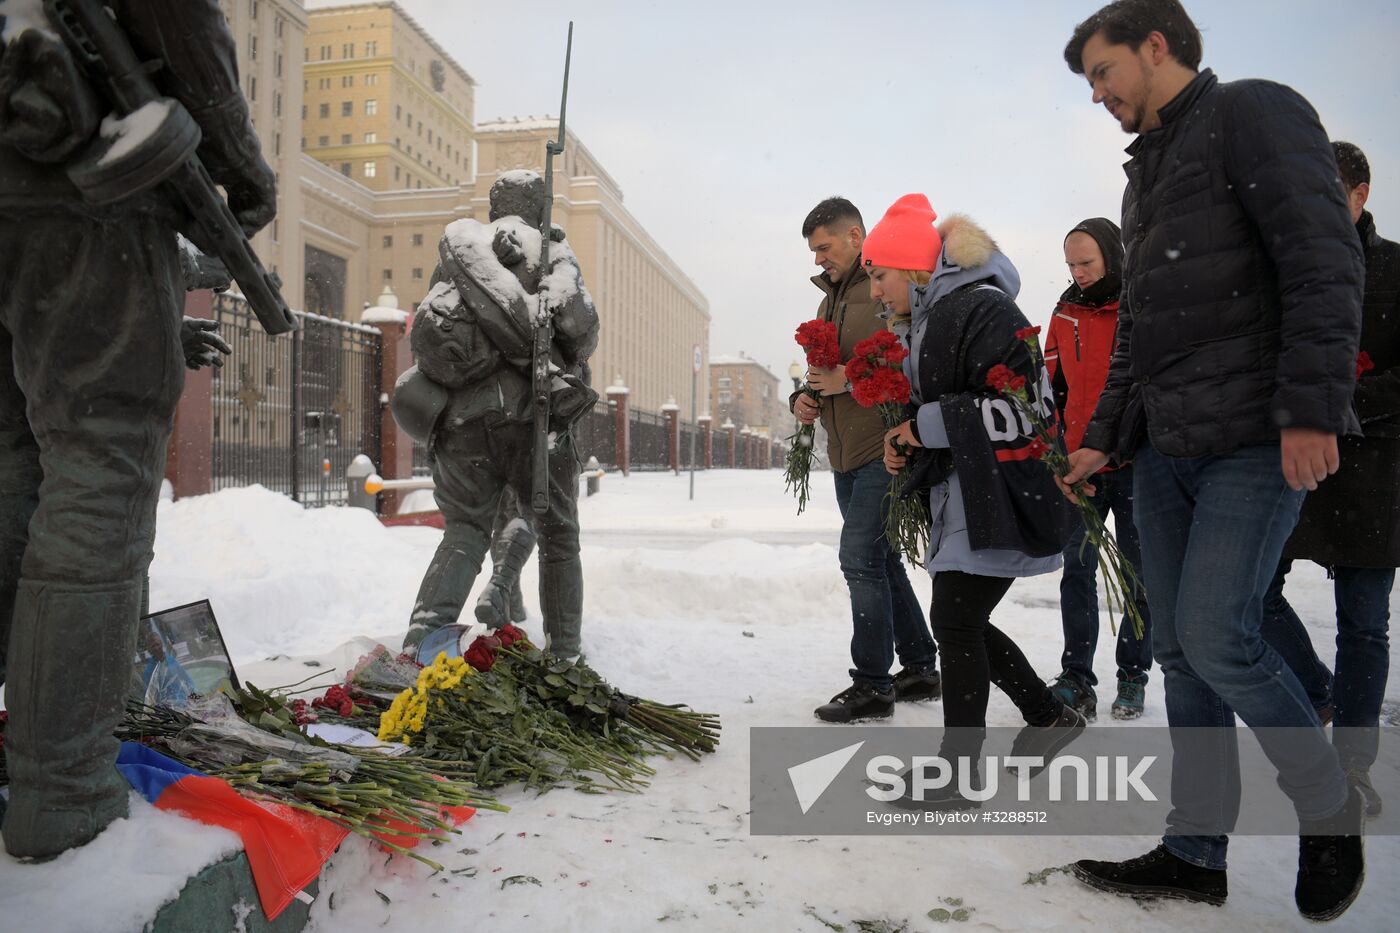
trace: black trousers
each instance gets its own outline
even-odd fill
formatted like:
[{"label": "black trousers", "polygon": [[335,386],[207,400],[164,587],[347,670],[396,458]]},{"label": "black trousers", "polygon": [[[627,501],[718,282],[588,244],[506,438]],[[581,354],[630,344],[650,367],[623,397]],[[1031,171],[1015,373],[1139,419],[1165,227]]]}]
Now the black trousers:
[{"label": "black trousers", "polygon": [[934,575],[930,616],[933,633],[940,647],[945,728],[962,729],[979,744],[986,726],[986,710],[992,683],[1008,695],[1029,724],[1043,725],[1053,720],[1058,711],[1058,704],[1014,641],[990,622],[990,615],[1012,585],[1012,578],[988,577],[953,571],[940,571]]}]

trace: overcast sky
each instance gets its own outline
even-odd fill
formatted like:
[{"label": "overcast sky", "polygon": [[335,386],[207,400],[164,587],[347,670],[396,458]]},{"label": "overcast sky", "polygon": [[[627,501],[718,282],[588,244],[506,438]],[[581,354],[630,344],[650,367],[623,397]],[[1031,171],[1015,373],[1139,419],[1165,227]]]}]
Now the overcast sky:
[{"label": "overcast sky", "polygon": [[[617,0],[486,3],[476,0],[398,0],[476,79],[477,120],[557,112],[567,21],[576,20],[568,123],[623,189],[626,205],[711,302],[711,355],[746,352],[783,376],[798,352],[791,333],[813,314],[820,295],[807,279],[815,270],[799,229],[806,212],[825,195],[842,194],[854,200],[871,226],[902,193],[924,191],[940,216],[966,212],[988,229],[1022,273],[1021,307],[1033,322],[1043,323],[1068,280],[1060,250],[1064,232],[1086,216],[1118,217],[1127,137],[1062,62],[1062,49],[1074,26],[1100,4],[1046,0],[808,2],[711,0],[695,4]],[[1371,160],[1374,192],[1370,204],[1382,235],[1400,240],[1400,5],[1391,0],[1185,0],[1205,38],[1204,63],[1225,80],[1257,76],[1289,84],[1312,102],[1330,135],[1359,144]],[[340,5],[309,0],[308,8]]]}]

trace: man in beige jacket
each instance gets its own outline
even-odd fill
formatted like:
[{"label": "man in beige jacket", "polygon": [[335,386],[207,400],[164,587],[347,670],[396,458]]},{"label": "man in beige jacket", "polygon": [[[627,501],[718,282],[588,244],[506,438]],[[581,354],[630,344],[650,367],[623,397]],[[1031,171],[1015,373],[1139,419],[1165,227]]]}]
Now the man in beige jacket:
[{"label": "man in beige jacket", "polygon": [[[850,394],[843,365],[831,370],[809,370],[806,389],[794,393],[790,404],[800,423],[811,424],[820,418],[828,438],[828,452],[843,522],[838,558],[852,598],[851,685],[814,711],[818,718],[832,723],[891,717],[895,700],[916,701],[939,699],[941,692],[936,646],[899,557],[884,538],[883,509],[891,478],[882,464],[884,425],[877,411],[859,406]],[[885,327],[880,305],[871,298],[869,280],[859,261],[865,230],[859,210],[847,199],[833,196],[817,205],[806,218],[801,231],[823,272],[811,280],[824,292],[816,317],[836,324],[843,359],[849,359],[857,343]],[[889,673],[897,653],[903,669],[893,676]]]}]

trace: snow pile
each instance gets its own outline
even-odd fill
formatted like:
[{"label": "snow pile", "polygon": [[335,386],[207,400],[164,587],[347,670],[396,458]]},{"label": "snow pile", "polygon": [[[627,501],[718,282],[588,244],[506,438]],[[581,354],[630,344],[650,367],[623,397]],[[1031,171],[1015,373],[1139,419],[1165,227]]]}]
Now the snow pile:
[{"label": "snow pile", "polygon": [[238,837],[229,830],[207,826],[158,810],[134,792],[130,795],[130,817],[116,821],[87,846],[66,852],[52,861],[36,865],[23,865],[0,850],[0,928],[90,933],[139,929],[180,892],[188,876],[242,850]]},{"label": "snow pile", "polygon": [[[1219,909],[1169,902],[1147,905],[1094,893],[1052,869],[1078,858],[1126,858],[1154,846],[1151,838],[1035,837],[762,837],[749,835],[749,728],[812,725],[812,709],[848,684],[850,607],[836,557],[840,523],[829,476],[814,477],[811,503],[800,519],[777,470],[698,472],[695,501],[687,498],[688,476],[656,473],[605,477],[600,495],[580,500],[585,587],[583,647],[590,661],[620,688],[664,702],[686,702],[724,717],[720,750],[701,762],[652,760],[658,772],[645,794],[591,796],[560,790],[537,798],[510,788],[500,796],[511,813],[480,813],[429,855],[447,868],[439,876],[352,837],[324,871],[310,929],[325,933],[475,927],[496,931],[653,929],[827,931],[834,925],[928,932],[949,928],[928,913],[966,909],[960,929],[1304,930],[1290,898],[1297,858],[1294,838],[1237,838],[1232,841],[1229,904]],[[263,489],[248,488],[160,505],[152,606],[163,607],[210,596],[242,679],[269,687],[321,674],[313,683],[333,683],[377,641],[396,646],[441,531],[417,527],[384,528],[366,512],[353,509],[306,510]],[[1017,582],[994,616],[1047,679],[1057,673],[1061,642],[1057,574]],[[98,916],[136,916],[140,887],[118,894],[108,878],[169,866],[161,857],[116,852],[47,899],[104,904]],[[1396,838],[1375,836],[1367,842],[1371,881],[1335,930],[1387,930],[1400,910],[1400,891],[1387,877],[1400,854]],[[1317,567],[1300,563],[1289,576],[1288,592],[1326,661],[1332,655],[1332,586]],[[30,923],[29,869],[0,861],[0,918],[25,917],[25,928],[69,929],[64,923]],[[1125,728],[1106,717],[1114,675],[1113,644],[1105,631],[1095,659],[1104,718],[1092,728]],[[941,704],[899,704],[893,723],[900,726],[941,725]],[[534,559],[523,576],[529,635],[542,637]],[[1003,694],[993,690],[989,725],[1020,725],[1019,715]],[[1144,723],[1165,723],[1161,678],[1153,671]],[[911,571],[916,593],[927,605],[929,578]]]}]

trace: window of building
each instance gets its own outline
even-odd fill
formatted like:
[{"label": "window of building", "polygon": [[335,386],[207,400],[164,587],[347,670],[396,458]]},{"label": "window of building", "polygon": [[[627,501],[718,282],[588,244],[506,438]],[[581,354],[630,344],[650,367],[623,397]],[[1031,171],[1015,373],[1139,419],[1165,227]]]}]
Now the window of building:
[{"label": "window of building", "polygon": [[249,81],[249,86],[248,97],[250,101],[256,101],[257,97],[257,82],[255,76],[250,76]]},{"label": "window of building", "polygon": [[377,41],[367,41],[365,44],[365,56],[371,58],[377,55]]},{"label": "window of building", "polygon": [[762,388],[762,397],[767,400],[770,396],[770,391],[771,387],[766,383]]},{"label": "window of building", "polygon": [[301,117],[304,122],[307,118],[308,114],[308,110],[307,105],[303,104],[302,108],[302,112]]},{"label": "window of building", "polygon": [[382,270],[382,279],[387,282],[392,280],[392,269],[386,268]]},{"label": "window of building", "polygon": [[372,161],[365,161],[363,165],[363,174],[365,178],[374,178],[377,174],[377,162],[370,160]]},{"label": "window of building", "polygon": [[275,67],[274,71],[276,77],[281,77],[283,70],[283,57],[281,53],[276,53],[275,58]]},{"label": "window of building", "polygon": [[364,75],[364,86],[377,86],[377,82],[378,74],[372,73]]},{"label": "window of building", "polygon": [[329,45],[320,46],[320,59],[324,61],[331,58],[332,47]]},{"label": "window of building", "polygon": [[257,35],[250,35],[249,40],[249,60],[256,60],[257,56]]},{"label": "window of building", "polygon": [[318,137],[318,147],[325,147],[329,145],[329,136],[323,135]]},{"label": "window of building", "polygon": [[342,88],[348,88],[353,87],[354,78],[353,75],[344,75],[342,78]]},{"label": "window of building", "polygon": [[392,235],[383,235],[382,240],[382,248],[392,248],[393,244],[393,239]]},{"label": "window of building", "polygon": [[340,135],[340,145],[350,145],[352,141],[352,135],[348,133],[345,133]]},{"label": "window of building", "polygon": [[349,177],[351,174],[351,163],[345,162],[340,164],[340,171],[344,176]]},{"label": "window of building", "polygon": [[254,20],[258,19],[258,10],[259,4],[258,0],[249,0],[250,14],[250,18]]},{"label": "window of building", "polygon": [[427,132],[427,140],[430,145],[434,142],[434,136],[433,132],[430,127]]},{"label": "window of building", "polygon": [[274,155],[280,156],[281,152],[281,135],[279,131],[274,134]]},{"label": "window of building", "polygon": [[423,276],[423,269],[420,267],[413,267],[411,274],[413,280],[422,280]]},{"label": "window of building", "polygon": [[302,136],[304,137],[300,137],[300,146],[301,150],[305,150],[307,148],[306,141],[306,137]]},{"label": "window of building", "polygon": [[354,43],[345,43],[342,47],[342,58],[347,59],[352,59],[355,57],[354,50]]},{"label": "window of building", "polygon": [[366,116],[373,116],[377,115],[377,99],[367,99],[364,103],[364,111]]},{"label": "window of building", "polygon": [[418,247],[423,245],[423,233],[414,233],[412,236],[412,246]]},{"label": "window of building", "polygon": [[274,115],[280,117],[282,113],[282,96],[280,92],[277,92],[274,97]]},{"label": "window of building", "polygon": [[407,125],[411,128],[413,124],[413,117],[411,112],[406,112],[405,117]]},{"label": "window of building", "polygon": [[330,78],[326,77],[318,79],[318,89],[325,90],[330,88]]},{"label": "window of building", "polygon": [[732,399],[732,395],[730,391],[726,390],[720,390],[718,393],[718,403],[721,405],[727,405],[731,403]]},{"label": "window of building", "polygon": [[400,180],[401,172],[400,166],[396,165],[394,167],[394,181],[397,182]]},{"label": "window of building", "polygon": [[401,105],[395,104],[395,120],[401,119],[402,114],[402,109]]},{"label": "window of building", "polygon": [[364,143],[369,144],[377,143],[377,134],[373,132],[368,132],[364,134]]},{"label": "window of building", "polygon": [[348,117],[353,115],[353,101],[343,101],[341,104],[341,115],[344,117]]},{"label": "window of building", "polygon": [[284,33],[284,27],[285,21],[283,17],[278,16],[275,21],[275,36],[278,38],[282,38]]},{"label": "window of building", "polygon": [[320,103],[318,114],[320,118],[329,118],[329,103]]},{"label": "window of building", "polygon": [[726,389],[731,388],[732,382],[729,377],[722,377],[717,380],[717,388]]}]

